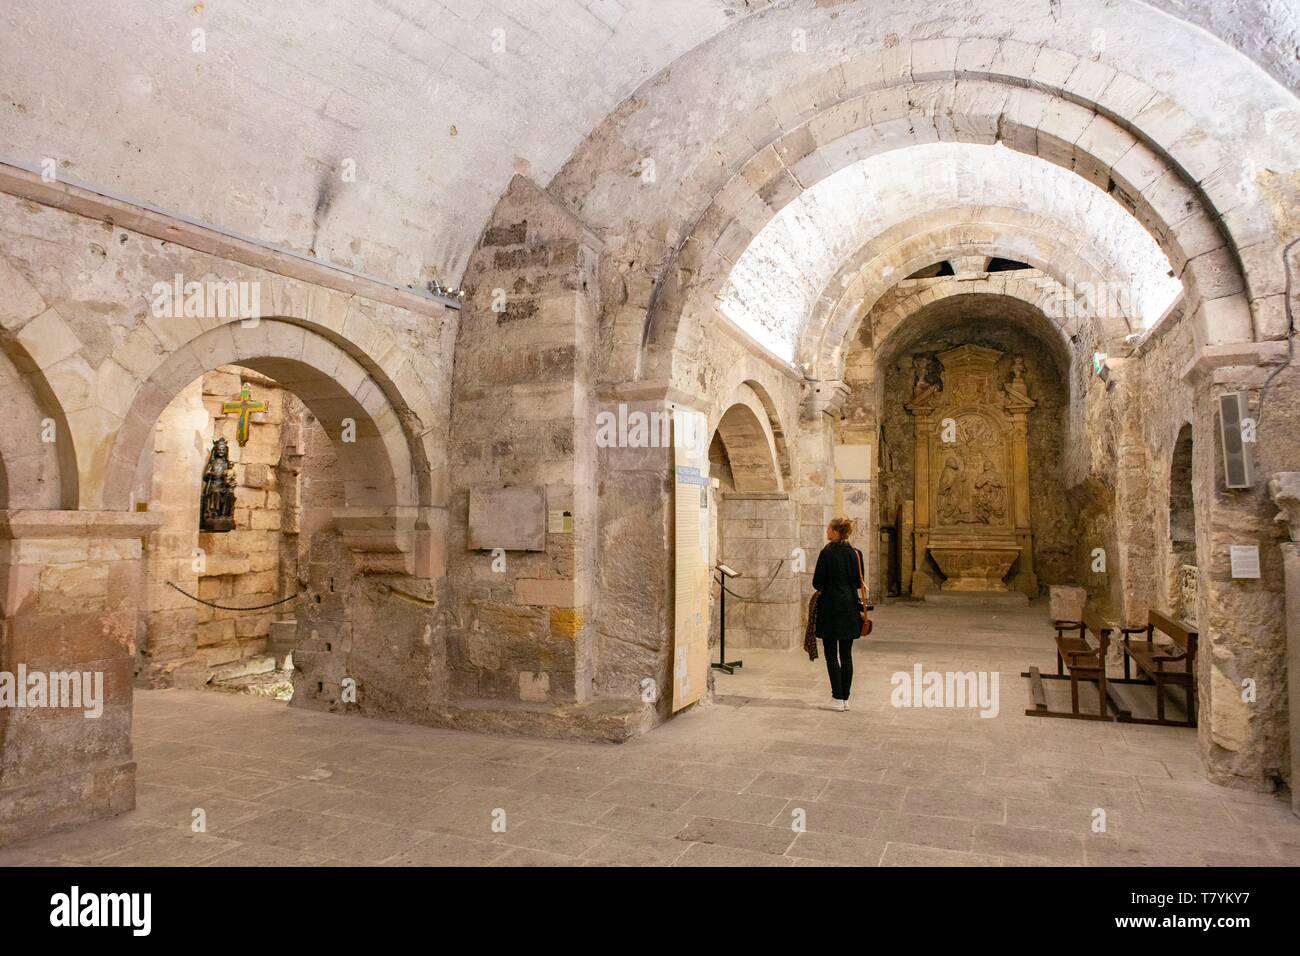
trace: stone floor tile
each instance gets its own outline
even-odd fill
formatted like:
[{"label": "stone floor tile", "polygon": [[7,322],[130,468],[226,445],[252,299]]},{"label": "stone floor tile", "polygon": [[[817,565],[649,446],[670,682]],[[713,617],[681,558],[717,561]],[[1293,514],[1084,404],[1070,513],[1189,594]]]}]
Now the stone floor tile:
[{"label": "stone floor tile", "polygon": [[676,835],[676,839],[691,842],[718,844],[773,854],[783,854],[797,835],[790,827],[775,827],[736,821],[705,817],[696,817]]},{"label": "stone floor tile", "polygon": [[673,865],[677,867],[774,867],[795,865],[796,861],[786,856],[751,850],[723,844],[710,844],[699,843],[689,846]]},{"label": "stone floor tile", "polygon": [[676,839],[623,832],[610,832],[581,855],[586,860],[637,866],[671,866],[687,849],[689,845]]},{"label": "stone floor tile", "polygon": [[787,801],[781,797],[756,794],[741,794],[709,789],[701,789],[677,810],[681,813],[760,824],[767,824],[784,808]]},{"label": "stone floor tile", "polygon": [[952,867],[996,867],[1004,864],[1001,857],[961,852],[930,847],[898,843],[886,843],[879,865],[884,866],[909,867],[927,867],[931,866]]}]

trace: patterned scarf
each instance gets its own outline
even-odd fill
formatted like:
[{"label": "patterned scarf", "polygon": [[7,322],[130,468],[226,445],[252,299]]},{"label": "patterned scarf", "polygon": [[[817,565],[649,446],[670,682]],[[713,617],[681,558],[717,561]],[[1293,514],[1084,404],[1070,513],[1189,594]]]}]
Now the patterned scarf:
[{"label": "patterned scarf", "polygon": [[816,660],[818,656],[816,631],[817,615],[818,592],[814,591],[809,601],[808,610],[808,619],[804,641],[804,649],[808,654],[810,660]]}]

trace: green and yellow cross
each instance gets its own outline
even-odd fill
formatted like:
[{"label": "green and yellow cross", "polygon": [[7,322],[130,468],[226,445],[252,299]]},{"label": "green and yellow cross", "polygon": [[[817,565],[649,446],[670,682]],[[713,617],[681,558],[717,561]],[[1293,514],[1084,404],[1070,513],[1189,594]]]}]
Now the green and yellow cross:
[{"label": "green and yellow cross", "polygon": [[238,443],[242,448],[249,439],[251,420],[251,414],[268,411],[268,404],[263,401],[253,401],[251,397],[250,386],[244,383],[238,401],[223,403],[222,408],[223,414],[239,414],[236,435]]}]

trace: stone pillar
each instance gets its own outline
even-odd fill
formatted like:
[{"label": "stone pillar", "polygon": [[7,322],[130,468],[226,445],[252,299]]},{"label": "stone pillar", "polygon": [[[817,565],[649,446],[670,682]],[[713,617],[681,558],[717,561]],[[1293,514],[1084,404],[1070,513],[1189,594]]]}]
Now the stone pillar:
[{"label": "stone pillar", "polygon": [[914,464],[912,565],[911,574],[911,595],[921,598],[938,584],[926,566],[931,518],[930,509],[930,453],[929,436],[934,426],[933,409],[918,407],[914,409]]},{"label": "stone pillar", "polygon": [[153,687],[198,687],[207,678],[207,669],[197,650],[199,606],[169,585],[171,581],[191,594],[200,595],[200,575],[195,564],[198,545],[201,479],[210,442],[211,419],[203,403],[203,379],[196,380],[164,409],[154,433],[150,511],[158,516],[159,528],[145,540],[143,562],[145,586],[142,640],[139,649],[138,678]]},{"label": "stone pillar", "polygon": [[[0,707],[0,843],[124,812],[135,807],[135,771],[131,741],[134,656],[142,587],[141,562],[142,540],[157,528],[159,518],[147,513],[67,511],[0,511],[0,672],[15,682],[21,669],[28,677],[25,705]],[[48,682],[55,673],[70,693],[57,701],[32,696],[33,674]]]},{"label": "stone pillar", "polygon": [[1276,520],[1287,525],[1291,539],[1281,545],[1285,578],[1287,643],[1286,670],[1288,677],[1289,742],[1290,748],[1290,782],[1293,812],[1300,817],[1300,472],[1277,473],[1268,484],[1272,501],[1282,509]]},{"label": "stone pillar", "polygon": [[1028,429],[1028,407],[1023,405],[1009,405],[1008,410],[1011,420],[1012,490],[1014,501],[1016,537],[1020,546],[1020,566],[1015,578],[1015,587],[1031,598],[1037,597],[1039,586],[1034,561],[1034,552],[1030,513],[1030,487]]},{"label": "stone pillar", "polygon": [[[468,268],[466,283],[473,293],[460,317],[453,377],[450,451],[451,655],[456,691],[463,696],[558,704],[585,701],[593,695],[593,632],[597,483],[597,440],[594,383],[596,324],[600,312],[598,271],[600,242],[575,216],[533,183],[517,175],[500,201]],[[535,485],[545,489],[546,509],[560,520],[545,536],[545,552],[509,551],[502,565],[491,552],[468,549],[468,503],[471,488],[492,488]]]},{"label": "stone pillar", "polygon": [[799,576],[798,592],[801,596],[800,627],[806,627],[807,599],[811,594],[817,555],[826,543],[826,526],[831,518],[834,501],[834,448],[836,427],[845,404],[850,397],[850,390],[842,381],[810,381],[800,412],[796,460],[805,464],[799,469],[800,482],[795,492],[797,505],[798,543],[806,555],[805,571]]},{"label": "stone pillar", "polygon": [[435,722],[448,697],[445,623],[442,606],[445,596],[444,562],[438,543],[442,540],[440,508],[381,508],[342,507],[334,510],[334,528],[312,534],[305,575],[307,592],[297,604],[293,705],[333,711],[347,711],[419,722]]},{"label": "stone pillar", "polygon": [[[1219,397],[1226,392],[1257,391],[1269,372],[1265,366],[1221,366],[1210,369],[1205,377],[1192,373],[1197,388],[1193,466],[1200,579],[1198,590],[1199,674],[1199,737],[1211,781],[1261,792],[1271,791],[1288,764],[1285,668],[1286,649],[1285,590],[1282,556],[1274,546],[1277,540],[1276,509],[1262,480],[1246,490],[1226,488],[1218,411]],[[1258,579],[1233,578],[1230,548],[1235,545],[1258,546],[1262,573]],[[1269,455],[1276,455],[1286,437],[1266,420],[1255,452],[1267,466]],[[1256,396],[1250,413],[1258,415]]]},{"label": "stone pillar", "polygon": [[[601,696],[627,699],[641,696],[653,681],[657,717],[664,720],[671,714],[675,584],[673,524],[675,516],[673,448],[657,444],[648,448],[607,445],[598,448],[600,495],[597,530],[599,563],[595,570],[595,586],[600,598],[593,630],[596,691]],[[613,393],[600,402],[600,411],[615,416],[641,414],[651,421],[668,421],[673,407],[662,387],[655,387],[650,398],[639,392]],[[710,602],[717,601],[717,587],[710,587]],[[721,495],[713,493],[714,505]]]}]

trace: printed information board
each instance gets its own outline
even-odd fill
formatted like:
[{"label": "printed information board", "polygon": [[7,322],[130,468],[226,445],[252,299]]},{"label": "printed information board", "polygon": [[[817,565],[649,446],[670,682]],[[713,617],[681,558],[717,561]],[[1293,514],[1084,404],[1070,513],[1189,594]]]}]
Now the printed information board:
[{"label": "printed information board", "polygon": [[673,456],[675,479],[675,618],[673,652],[673,707],[674,713],[700,699],[706,689],[709,664],[708,649],[709,597],[711,560],[709,552],[710,512],[708,444],[704,434],[708,422],[704,415],[689,409],[675,408],[673,412]]}]

